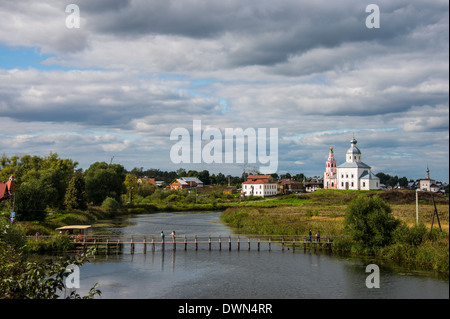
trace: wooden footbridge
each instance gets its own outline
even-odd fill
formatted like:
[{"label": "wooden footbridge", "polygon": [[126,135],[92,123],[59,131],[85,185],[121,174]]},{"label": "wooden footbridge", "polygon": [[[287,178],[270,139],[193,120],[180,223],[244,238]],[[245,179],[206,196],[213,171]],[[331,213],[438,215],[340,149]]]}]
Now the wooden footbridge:
[{"label": "wooden footbridge", "polygon": [[152,251],[170,249],[174,250],[181,249],[186,250],[190,249],[199,250],[232,250],[248,250],[255,249],[259,251],[263,249],[270,251],[274,248],[284,251],[286,248],[294,253],[296,249],[330,249],[333,242],[333,237],[324,237],[317,240],[313,238],[310,240],[307,236],[263,235],[175,235],[177,236],[169,235],[162,239],[160,235],[122,235],[118,236],[90,235],[74,241],[75,246],[84,248],[93,247],[98,251],[102,250],[107,254],[111,252],[119,253],[123,251],[125,247],[129,247],[129,251],[132,255],[138,248],[145,254],[149,249]]}]

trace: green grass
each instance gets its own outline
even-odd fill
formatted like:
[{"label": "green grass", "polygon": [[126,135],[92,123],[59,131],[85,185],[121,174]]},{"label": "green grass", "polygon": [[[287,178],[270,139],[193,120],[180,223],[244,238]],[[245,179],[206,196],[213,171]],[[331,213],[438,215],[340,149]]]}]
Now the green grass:
[{"label": "green grass", "polygon": [[449,270],[449,238],[448,234],[449,216],[448,197],[435,196],[436,207],[439,213],[443,234],[438,231],[436,218],[431,238],[429,232],[434,211],[434,206],[430,195],[421,194],[422,201],[419,207],[419,219],[426,229],[425,234],[419,244],[415,245],[399,240],[394,244],[375,250],[370,250],[359,244],[352,241],[347,235],[344,228],[344,222],[348,203],[360,194],[368,196],[378,195],[390,204],[393,215],[410,228],[415,226],[416,220],[415,191],[392,192],[376,191],[356,191],[320,190],[309,194],[281,196],[273,200],[260,202],[244,203],[240,206],[226,209],[221,217],[223,222],[234,228],[236,232],[242,234],[287,235],[306,236],[311,228],[313,235],[319,230],[322,237],[331,236],[336,236],[333,247],[335,254],[344,252],[356,255],[374,255],[378,257],[393,260],[403,261],[448,274]]}]

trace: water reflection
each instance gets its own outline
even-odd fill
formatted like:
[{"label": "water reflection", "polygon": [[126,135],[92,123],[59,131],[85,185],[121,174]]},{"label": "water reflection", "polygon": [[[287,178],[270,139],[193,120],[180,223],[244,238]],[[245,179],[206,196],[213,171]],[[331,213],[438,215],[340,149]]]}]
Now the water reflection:
[{"label": "water reflection", "polygon": [[[246,243],[242,243],[239,251],[234,247],[230,252],[225,245],[220,252],[215,245],[210,252],[206,243],[199,246],[197,251],[192,246],[186,251],[182,249],[174,249],[171,243],[166,242],[165,246],[148,247],[146,254],[139,247],[133,255],[126,249],[120,254],[98,256],[90,263],[81,268],[82,287],[91,287],[98,281],[104,298],[346,298],[449,298],[449,282],[428,277],[398,273],[382,263],[376,262],[380,267],[380,289],[368,289],[365,284],[367,274],[365,270],[366,265],[374,261],[331,256],[309,250],[298,249],[294,252],[273,244],[270,251],[267,246],[261,245],[261,250],[247,249]],[[218,223],[220,213],[194,214],[182,214],[164,213],[151,215],[141,215],[131,218],[133,222],[125,227],[112,229],[115,233],[128,234],[160,233],[162,224],[171,232],[174,228],[180,236],[187,234],[227,235],[232,234],[227,227]]]}]

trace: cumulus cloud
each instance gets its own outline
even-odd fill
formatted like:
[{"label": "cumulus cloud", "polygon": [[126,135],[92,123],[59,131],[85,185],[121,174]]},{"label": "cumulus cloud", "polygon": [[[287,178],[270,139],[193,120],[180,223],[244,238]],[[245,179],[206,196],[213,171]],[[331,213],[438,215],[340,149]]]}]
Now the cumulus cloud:
[{"label": "cumulus cloud", "polygon": [[[412,167],[422,165],[422,153],[437,148],[442,151],[431,160],[440,170],[439,175],[448,177],[448,1],[379,1],[381,26],[378,30],[365,27],[367,2],[352,0],[338,1],[247,1],[79,0],[81,28],[69,30],[65,25],[65,4],[57,0],[33,1],[3,0],[0,9],[0,44],[8,48],[28,48],[40,56],[39,65],[17,63],[16,67],[0,68],[0,143],[5,153],[61,151],[77,159],[79,154],[93,161],[96,157],[107,158],[113,153],[127,165],[168,167],[171,130],[176,127],[191,128],[193,119],[201,120],[204,125],[222,129],[226,127],[275,127],[279,129],[280,169],[306,172],[311,175],[321,175],[330,145],[336,147],[336,154],[347,149],[349,140],[354,132],[374,166],[383,171],[419,177]],[[408,164],[399,170],[392,162],[395,157],[397,161],[407,158]]]}]

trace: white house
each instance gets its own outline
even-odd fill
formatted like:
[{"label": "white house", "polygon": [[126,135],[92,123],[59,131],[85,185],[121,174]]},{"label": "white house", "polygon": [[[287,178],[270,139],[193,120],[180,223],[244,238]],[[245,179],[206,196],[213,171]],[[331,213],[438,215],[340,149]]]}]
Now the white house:
[{"label": "white house", "polygon": [[250,175],[247,177],[247,181],[242,184],[242,194],[245,196],[259,196],[263,197],[276,195],[278,191],[278,184],[271,175]]}]

